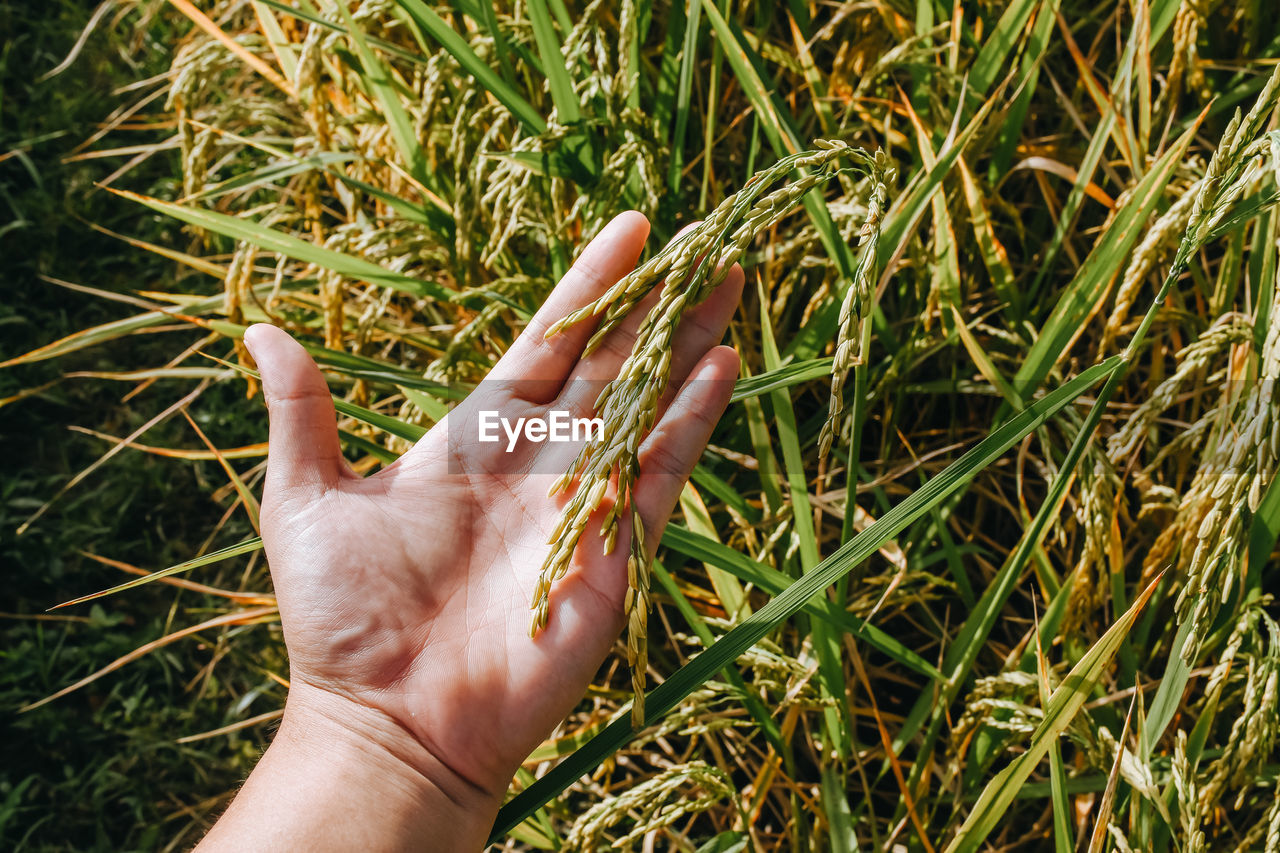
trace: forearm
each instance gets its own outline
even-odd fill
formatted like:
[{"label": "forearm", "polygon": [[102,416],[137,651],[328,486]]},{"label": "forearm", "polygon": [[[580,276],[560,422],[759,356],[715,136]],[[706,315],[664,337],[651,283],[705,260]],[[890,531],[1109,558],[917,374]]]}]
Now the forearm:
[{"label": "forearm", "polygon": [[253,850],[362,851],[436,850],[447,851],[481,851],[498,806],[496,800],[442,781],[421,746],[404,737],[376,712],[336,700],[323,711],[314,702],[291,694],[279,732],[224,815],[197,848],[200,853]]}]

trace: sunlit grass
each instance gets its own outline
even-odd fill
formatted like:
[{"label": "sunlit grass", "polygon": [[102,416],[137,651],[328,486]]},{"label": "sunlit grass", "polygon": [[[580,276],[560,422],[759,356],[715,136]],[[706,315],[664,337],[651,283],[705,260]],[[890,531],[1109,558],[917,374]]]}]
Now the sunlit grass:
[{"label": "sunlit grass", "polygon": [[[580,707],[514,782],[494,839],[541,848],[651,835],[657,848],[852,850],[1078,849],[1197,849],[1258,849],[1280,822],[1274,791],[1279,653],[1270,595],[1280,493],[1272,488],[1280,433],[1272,382],[1280,371],[1280,330],[1269,315],[1277,300],[1274,27],[1261,5],[1213,10],[1163,0],[1095,5],[1022,0],[975,9],[930,4],[528,3],[281,3],[174,5],[198,24],[160,81],[183,162],[181,199],[129,194],[125,170],[108,187],[191,227],[191,245],[158,249],[214,285],[143,293],[136,317],[84,331],[10,361],[26,363],[177,323],[193,329],[172,361],[135,381],[202,381],[173,396],[165,417],[199,409],[208,382],[256,383],[239,337],[250,322],[274,321],[299,336],[329,373],[351,459],[364,472],[392,460],[500,357],[581,246],[618,211],[638,208],[654,222],[654,250],[775,162],[830,138],[881,156],[876,170],[844,171],[796,199],[742,250],[751,284],[731,331],[745,374],[656,557],[644,727],[630,725],[626,671],[611,660]],[[261,460],[210,448],[198,427],[183,454],[210,454],[227,474],[223,506],[253,520]],[[164,579],[257,547],[214,538]],[[270,620],[269,604],[236,604],[215,619]],[[672,820],[628,791],[650,792],[688,810]],[[117,438],[112,454],[143,444],[143,430]]]}]

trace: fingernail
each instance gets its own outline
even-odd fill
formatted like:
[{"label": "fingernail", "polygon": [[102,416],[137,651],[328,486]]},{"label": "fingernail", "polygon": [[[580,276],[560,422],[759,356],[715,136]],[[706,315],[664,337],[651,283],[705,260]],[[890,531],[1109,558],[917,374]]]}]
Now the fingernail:
[{"label": "fingernail", "polygon": [[258,323],[247,328],[242,337],[242,341],[251,354],[256,358],[254,339],[259,335],[257,331]]}]

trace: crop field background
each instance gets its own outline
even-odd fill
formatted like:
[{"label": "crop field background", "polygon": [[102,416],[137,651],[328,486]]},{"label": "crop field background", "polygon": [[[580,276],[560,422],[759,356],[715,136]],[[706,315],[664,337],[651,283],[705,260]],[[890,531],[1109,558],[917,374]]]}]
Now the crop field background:
[{"label": "crop field background", "polygon": [[741,203],[737,225],[694,231],[712,259],[739,252],[748,282],[728,339],[740,352],[743,376],[659,546],[650,581],[644,721],[634,723],[625,636],[575,711],[514,778],[492,841],[510,850],[1280,851],[1280,609],[1276,608],[1280,441],[1280,187],[1280,17],[1269,0],[856,0],[852,2],[485,0],[121,0],[101,4],[0,2],[0,210],[6,299],[0,305],[1,558],[4,565],[0,842],[8,849],[186,849],[212,823],[269,739],[288,688],[288,668],[257,528],[267,419],[242,333],[250,322],[275,322],[302,340],[328,374],[350,463],[366,474],[394,460],[495,363],[587,241],[624,209],[649,216],[651,258],[684,227]]}]

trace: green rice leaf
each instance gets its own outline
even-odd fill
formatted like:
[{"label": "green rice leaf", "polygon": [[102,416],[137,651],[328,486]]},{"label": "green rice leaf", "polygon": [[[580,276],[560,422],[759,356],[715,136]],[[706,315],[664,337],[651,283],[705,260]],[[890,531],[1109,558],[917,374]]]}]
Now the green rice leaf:
[{"label": "green rice leaf", "polygon": [[421,0],[396,0],[417,25],[450,53],[475,80],[499,102],[503,104],[531,133],[540,134],[546,131],[546,124],[536,109],[521,96],[473,51],[469,44],[432,9]]},{"label": "green rice leaf", "polygon": [[410,174],[423,185],[434,188],[435,183],[426,170],[424,154],[413,125],[404,107],[400,92],[393,82],[390,68],[373,52],[364,34],[354,21],[347,7],[340,3],[337,7],[345,22],[361,63],[361,79],[365,86],[380,104],[392,138]]},{"label": "green rice leaf", "polygon": [[979,849],[992,829],[997,825],[1020,788],[1088,699],[1093,688],[1125,639],[1133,623],[1162,579],[1163,575],[1152,582],[1133,604],[1086,654],[1053,693],[1044,710],[1044,718],[1033,734],[1025,751],[987,785],[962,826],[946,849],[946,853],[970,853]]},{"label": "green rice leaf", "polygon": [[59,604],[57,608],[67,607],[115,594],[204,566],[245,554],[254,552],[263,548],[263,541],[259,536],[237,544],[134,579],[110,588]]},{"label": "green rice leaf", "polygon": [[247,242],[266,251],[276,252],[299,261],[312,264],[339,274],[417,296],[427,296],[447,302],[456,300],[458,295],[433,282],[420,280],[387,269],[367,260],[315,245],[292,235],[271,229],[252,221],[212,211],[188,207],[122,190],[111,190],[117,194],[195,226],[204,228],[232,239]]}]

